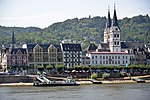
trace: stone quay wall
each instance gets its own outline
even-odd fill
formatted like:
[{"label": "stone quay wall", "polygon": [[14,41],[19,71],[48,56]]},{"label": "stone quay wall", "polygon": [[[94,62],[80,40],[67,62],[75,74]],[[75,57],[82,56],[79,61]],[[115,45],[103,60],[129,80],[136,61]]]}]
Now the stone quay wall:
[{"label": "stone quay wall", "polygon": [[0,75],[0,84],[3,83],[19,83],[20,82],[29,83],[33,82],[33,77],[25,76],[21,76],[7,75],[9,76],[5,75]]}]

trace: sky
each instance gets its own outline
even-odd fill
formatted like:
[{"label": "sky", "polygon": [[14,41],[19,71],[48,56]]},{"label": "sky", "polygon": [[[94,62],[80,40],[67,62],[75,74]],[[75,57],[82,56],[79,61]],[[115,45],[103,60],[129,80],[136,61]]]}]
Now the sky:
[{"label": "sky", "polygon": [[107,16],[108,11],[108,7],[109,5],[111,16],[113,18],[114,2],[116,6],[117,15],[118,19],[121,19],[125,17],[129,17],[130,18],[134,16],[140,15],[146,15],[146,14],[150,15],[150,0],[0,0],[0,24],[1,26],[20,27],[32,27],[30,26],[44,28],[54,23],[61,22],[62,22],[68,19],[79,18],[89,17],[89,15],[92,17],[98,16],[103,17],[103,16]]}]

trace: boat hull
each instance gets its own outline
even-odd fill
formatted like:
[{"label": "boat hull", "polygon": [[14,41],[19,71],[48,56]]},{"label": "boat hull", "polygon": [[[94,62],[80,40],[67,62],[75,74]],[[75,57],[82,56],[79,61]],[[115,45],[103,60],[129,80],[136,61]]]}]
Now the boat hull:
[{"label": "boat hull", "polygon": [[93,84],[102,84],[102,82],[93,82]]},{"label": "boat hull", "polygon": [[138,83],[145,83],[145,81],[135,81]]},{"label": "boat hull", "polygon": [[70,84],[72,83],[66,84],[68,83],[61,83],[63,84],[57,83],[52,83],[48,84],[40,83],[34,83],[33,86],[40,86],[38,87],[47,86],[79,86],[81,84],[74,83]]}]

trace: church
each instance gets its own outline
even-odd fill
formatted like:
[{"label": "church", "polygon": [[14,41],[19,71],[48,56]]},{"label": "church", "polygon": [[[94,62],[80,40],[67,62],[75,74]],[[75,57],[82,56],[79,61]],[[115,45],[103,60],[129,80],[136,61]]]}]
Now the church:
[{"label": "church", "polygon": [[[94,47],[92,48],[94,49],[90,48],[87,49],[92,50],[91,52],[89,51],[87,54],[87,55],[90,59],[90,65],[99,65],[110,66],[108,65],[117,66],[128,66],[130,64],[136,64],[135,58],[139,58],[135,53],[135,52],[138,48],[144,48],[144,43],[134,42],[121,42],[121,30],[118,24],[118,21],[116,11],[116,7],[114,6],[113,18],[111,20],[110,13],[110,9],[108,9],[108,15],[106,23],[106,26],[104,30],[104,41],[100,43],[97,47],[93,44],[90,46],[88,47]],[[142,60],[146,60],[146,58],[144,52],[145,51],[140,51],[143,53],[140,53],[143,58]],[[142,62],[140,63],[144,64],[147,62]],[[136,50],[135,49],[136,47]]]}]

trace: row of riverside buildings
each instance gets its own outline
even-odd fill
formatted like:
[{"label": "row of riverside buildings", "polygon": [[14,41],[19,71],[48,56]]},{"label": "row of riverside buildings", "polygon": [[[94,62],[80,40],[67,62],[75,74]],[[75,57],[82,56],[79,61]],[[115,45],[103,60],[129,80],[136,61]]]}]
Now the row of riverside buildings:
[{"label": "row of riverside buildings", "polygon": [[118,24],[117,16],[115,7],[114,6],[114,11],[113,20],[112,18],[111,20],[109,8],[108,11],[108,15],[104,32],[104,41],[99,44],[91,43],[88,47],[87,49],[82,50],[81,44],[73,43],[61,43],[57,45],[53,44],[23,44],[20,48],[15,46],[15,41],[14,32],[12,32],[12,42],[11,46],[6,46],[4,45],[0,47],[0,65],[2,69],[6,69],[9,66],[13,66],[19,68],[24,68],[32,71],[36,71],[37,70],[37,66],[41,66],[54,65],[52,66],[62,65],[68,68],[75,66],[88,65],[99,65],[110,66],[108,65],[117,66],[121,65],[123,66],[127,66],[130,64],[150,64],[150,45],[144,45],[144,43],[140,42],[122,42],[121,40],[120,33],[121,35],[121,30]]}]

